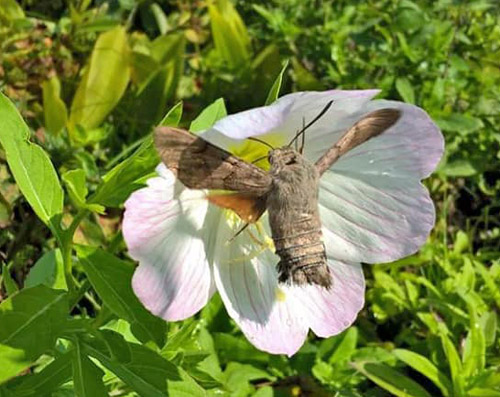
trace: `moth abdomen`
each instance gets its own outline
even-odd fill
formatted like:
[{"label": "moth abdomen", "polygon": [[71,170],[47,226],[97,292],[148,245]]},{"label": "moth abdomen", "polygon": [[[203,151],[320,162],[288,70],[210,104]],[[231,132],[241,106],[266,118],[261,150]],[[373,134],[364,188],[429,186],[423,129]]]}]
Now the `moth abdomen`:
[{"label": "moth abdomen", "polygon": [[288,236],[275,238],[276,253],[281,259],[277,266],[279,281],[283,283],[300,285],[307,284],[316,284],[327,288],[331,287],[332,281],[330,272],[327,263],[325,248],[321,238],[321,230],[315,229]]}]

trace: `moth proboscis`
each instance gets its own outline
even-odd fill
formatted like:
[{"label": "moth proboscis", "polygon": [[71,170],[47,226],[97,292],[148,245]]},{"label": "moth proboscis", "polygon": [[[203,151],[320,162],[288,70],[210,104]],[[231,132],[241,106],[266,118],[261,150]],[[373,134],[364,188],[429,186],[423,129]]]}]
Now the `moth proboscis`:
[{"label": "moth proboscis", "polygon": [[[340,139],[317,160],[315,164],[308,161],[299,151],[287,146],[270,150],[268,156],[270,167],[269,173],[253,164],[248,163],[224,150],[183,129],[168,127],[158,127],[155,132],[155,145],[163,162],[186,187],[193,189],[205,189],[225,192],[215,192],[207,194],[207,199],[215,205],[232,210],[246,223],[256,223],[267,209],[269,216],[269,221],[276,252],[280,259],[277,265],[279,282],[298,285],[315,284],[328,288],[332,286],[332,278],[327,263],[326,251],[322,239],[321,225],[318,204],[319,177],[343,155],[372,138],[381,134],[397,122],[401,114],[398,109],[385,108],[370,112],[358,121],[344,133]],[[297,134],[304,134],[305,128]]]}]

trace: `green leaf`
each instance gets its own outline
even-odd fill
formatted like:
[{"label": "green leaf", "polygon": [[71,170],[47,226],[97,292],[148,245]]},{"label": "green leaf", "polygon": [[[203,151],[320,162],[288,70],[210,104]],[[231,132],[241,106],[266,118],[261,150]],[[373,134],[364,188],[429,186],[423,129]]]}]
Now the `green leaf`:
[{"label": "green leaf", "polygon": [[441,341],[442,345],[450,370],[452,380],[453,388],[453,396],[460,397],[465,396],[464,391],[464,379],[462,376],[462,372],[463,370],[459,355],[453,343],[448,336],[447,331],[443,323],[438,323],[438,331]]},{"label": "green leaf", "polygon": [[496,339],[497,327],[497,315],[494,311],[490,311],[484,313],[479,320],[484,334],[485,336],[485,340],[486,346],[490,347],[490,346],[494,345]]},{"label": "green leaf", "polygon": [[250,39],[246,28],[240,16],[232,4],[229,0],[217,0],[210,3],[208,7],[211,25],[212,35],[216,51],[221,59],[229,68],[234,70],[245,65],[251,56]]},{"label": "green leaf", "polygon": [[481,372],[485,367],[486,344],[485,340],[485,336],[481,327],[477,313],[475,301],[468,292],[459,291],[459,294],[465,302],[466,302],[469,314],[469,330],[463,351],[463,376],[467,379]]},{"label": "green leaf", "polygon": [[102,250],[89,247],[79,246],[77,249],[79,259],[92,285],[103,301],[111,310],[115,314],[119,317],[126,320],[131,323],[133,333],[140,340],[144,342],[152,340],[160,347],[164,346],[166,331],[166,323],[161,319],[153,315],[144,308],[134,293],[131,286],[131,281],[135,266],[131,263],[123,261],[108,253]]},{"label": "green leaf", "polygon": [[54,346],[57,337],[64,327],[68,310],[66,295],[61,291],[52,290],[44,286],[36,286],[36,287],[24,289],[3,301],[0,305],[0,383],[16,375],[27,367],[43,353]]},{"label": "green leaf", "polygon": [[468,395],[466,396],[471,397],[500,397],[500,391],[490,388],[472,388],[467,391]]},{"label": "green leaf", "polygon": [[225,104],[223,98],[219,98],[212,103],[208,106],[191,122],[189,130],[194,133],[200,132],[209,128],[213,126],[215,122],[221,119],[227,115]]},{"label": "green leaf", "polygon": [[172,126],[174,127],[178,126],[182,117],[183,109],[183,102],[181,101],[174,106],[170,109],[160,122],[159,125],[162,126]]},{"label": "green leaf", "polygon": [[496,282],[495,283],[495,278],[485,266],[484,264],[478,261],[474,260],[473,263],[476,269],[483,279],[485,284],[493,298],[496,304],[497,308],[500,308],[500,288]]},{"label": "green leaf", "polygon": [[129,362],[123,363],[112,359],[109,355],[105,346],[101,343],[97,341],[84,344],[84,349],[86,353],[100,361],[100,362],[140,395],[151,397],[164,397],[168,395],[177,397],[204,396],[206,395],[203,389],[193,381],[193,379],[182,370],[163,358],[155,352],[143,346],[126,342],[131,352],[131,357]]},{"label": "green leaf", "polygon": [[71,170],[66,172],[62,175],[62,179],[68,188],[68,192],[72,200],[80,206],[84,206],[86,197],[88,193],[88,190],[86,186],[86,177],[84,169],[77,169],[75,170]]},{"label": "green leaf", "polygon": [[77,207],[82,208],[88,209],[88,210],[102,214],[105,210],[103,206],[96,204],[86,204],[86,198],[88,191],[86,184],[86,175],[84,169],[77,169],[75,170],[71,170],[66,172],[62,175],[62,179],[66,186],[69,195]]},{"label": "green leaf", "polygon": [[395,83],[397,91],[403,100],[408,103],[415,104],[415,93],[412,85],[408,79],[406,78],[397,78]]},{"label": "green leaf", "polygon": [[299,90],[307,91],[308,90],[322,90],[325,88],[322,82],[317,79],[310,71],[306,69],[296,57],[293,57],[292,60],[293,73],[295,82]]},{"label": "green leaf", "polygon": [[398,359],[430,379],[441,391],[444,396],[452,396],[452,386],[450,380],[427,358],[421,355],[406,349],[394,349],[392,352]]},{"label": "green leaf", "polygon": [[137,98],[135,102],[134,111],[144,128],[147,128],[158,123],[165,111],[165,107],[168,101],[174,97],[181,78],[183,73],[185,49],[185,39],[183,33],[176,33],[157,37],[148,47],[150,54],[137,53],[133,52],[133,58],[134,72],[143,74],[139,78],[138,85]]},{"label": "green leaf", "polygon": [[148,136],[135,153],[116,166],[103,177],[103,182],[98,188],[95,194],[87,200],[90,203],[97,203],[111,207],[119,207],[129,196],[133,191],[145,185],[145,180],[153,173],[155,168],[160,162],[159,157],[154,147],[152,137]]},{"label": "green leaf", "polygon": [[77,143],[86,143],[86,137],[78,135],[77,125],[86,130],[90,130],[98,127],[109,113],[117,104],[124,93],[130,79],[129,54],[128,41],[125,28],[120,26],[99,35],[82,78],[72,102],[69,123],[71,136]]},{"label": "green leaf", "polygon": [[77,397],[104,397],[109,396],[102,380],[104,372],[93,363],[83,352],[79,341],[75,341],[75,348],[73,352],[73,358],[72,362],[74,390]]},{"label": "green leaf", "polygon": [[16,19],[21,19],[25,17],[23,9],[19,6],[15,0],[0,0],[0,22],[7,23]]},{"label": "green leaf", "polygon": [[0,92],[0,142],[5,150],[7,161],[19,188],[40,219],[46,224],[52,226],[53,231],[59,229],[58,216],[62,213],[63,203],[63,193],[55,170],[47,154],[37,145],[29,142],[30,131],[13,104]]},{"label": "green leaf", "polygon": [[463,160],[454,160],[446,163],[441,167],[437,170],[442,174],[446,176],[453,177],[467,177],[475,175],[479,172],[470,161],[465,159]]},{"label": "green leaf", "polygon": [[4,263],[2,266],[2,282],[4,286],[8,296],[9,296],[13,294],[19,290],[19,288],[15,281],[13,280],[9,269]]},{"label": "green leaf", "polygon": [[379,386],[396,396],[401,397],[430,397],[429,393],[417,383],[412,380],[401,373],[392,369],[386,365],[371,363],[364,363],[356,362],[351,365]]},{"label": "green leaf", "polygon": [[54,134],[58,134],[63,129],[67,122],[68,114],[66,106],[60,97],[60,93],[61,89],[59,79],[55,76],[49,80],[45,81],[42,86],[43,104],[45,127],[48,131]]},{"label": "green leaf", "polygon": [[66,280],[64,274],[64,266],[61,251],[58,249],[46,252],[35,264],[30,270],[25,281],[25,287],[29,288],[34,286],[43,284],[50,288],[67,290]]},{"label": "green leaf", "polygon": [[356,348],[358,337],[358,331],[356,327],[352,327],[343,333],[342,338],[329,358],[328,361],[330,364],[339,363],[350,360],[350,359]]},{"label": "green leaf", "polygon": [[286,60],[284,65],[275,81],[274,82],[268,94],[267,98],[264,105],[268,105],[272,103],[278,99],[281,86],[283,81],[283,77],[289,63],[289,60]]},{"label": "green leaf", "polygon": [[60,386],[70,380],[72,375],[71,362],[73,355],[71,351],[58,357],[54,360],[41,371],[35,374],[23,376],[20,380],[12,389],[16,396],[36,396],[49,395]]},{"label": "green leaf", "polygon": [[440,128],[446,131],[458,132],[462,135],[466,135],[470,133],[474,132],[484,127],[483,122],[479,119],[471,116],[460,114],[454,113],[446,117],[440,118],[435,119],[435,121]]},{"label": "green leaf", "polygon": [[150,5],[150,9],[156,21],[159,30],[161,34],[161,35],[165,35],[168,29],[168,20],[165,14],[162,9],[157,3],[154,3]]},{"label": "green leaf", "polygon": [[213,333],[215,348],[218,353],[220,360],[225,363],[232,361],[238,361],[244,363],[266,363],[270,360],[268,355],[258,350],[245,339],[224,333]]}]

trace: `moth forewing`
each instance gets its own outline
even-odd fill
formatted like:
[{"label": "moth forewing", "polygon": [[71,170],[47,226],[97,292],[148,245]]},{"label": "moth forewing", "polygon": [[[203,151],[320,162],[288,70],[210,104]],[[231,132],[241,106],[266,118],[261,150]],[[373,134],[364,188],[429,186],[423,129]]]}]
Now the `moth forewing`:
[{"label": "moth forewing", "polygon": [[187,188],[196,189],[224,190],[242,192],[258,196],[265,195],[271,186],[271,178],[265,171],[234,156],[228,152],[183,129],[167,127],[158,127],[155,131],[154,139],[156,148],[162,161],[179,179]]},{"label": "moth forewing", "polygon": [[384,108],[372,112],[365,116],[346,131],[336,144],[323,154],[315,164],[320,176],[329,168],[343,155],[368,140],[381,134],[397,122],[401,115],[401,111],[393,108]]}]

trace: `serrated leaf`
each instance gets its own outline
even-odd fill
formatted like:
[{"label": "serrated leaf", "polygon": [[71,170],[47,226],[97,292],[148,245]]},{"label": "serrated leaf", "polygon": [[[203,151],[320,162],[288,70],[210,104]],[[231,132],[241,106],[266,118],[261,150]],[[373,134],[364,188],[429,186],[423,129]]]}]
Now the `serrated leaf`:
[{"label": "serrated leaf", "polygon": [[68,310],[68,305],[65,293],[42,286],[24,289],[3,301],[0,305],[0,383],[16,375],[27,367],[43,353],[54,346],[57,337],[64,327]]},{"label": "serrated leaf", "polygon": [[191,122],[189,130],[194,133],[203,131],[213,126],[214,123],[227,115],[225,104],[223,98],[219,98],[212,103],[208,106]]},{"label": "serrated leaf", "polygon": [[9,167],[21,191],[40,219],[47,225],[51,225],[53,231],[59,230],[58,217],[62,213],[63,203],[63,193],[55,170],[48,156],[41,147],[28,141],[30,134],[28,127],[13,104],[0,92],[0,142],[5,150]]},{"label": "serrated leaf", "polygon": [[77,249],[78,257],[92,285],[103,301],[111,310],[115,314],[131,323],[132,331],[137,338],[144,342],[152,340],[160,347],[164,346],[166,333],[166,323],[161,319],[153,315],[144,308],[134,293],[131,286],[131,280],[135,267],[132,263],[121,260],[103,250],[89,247],[79,246]]}]

